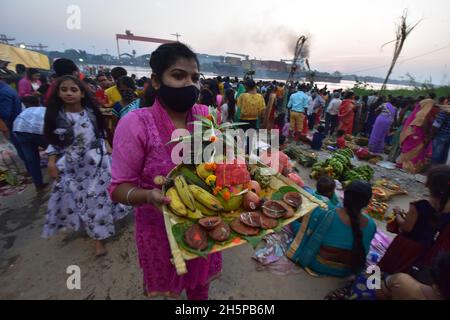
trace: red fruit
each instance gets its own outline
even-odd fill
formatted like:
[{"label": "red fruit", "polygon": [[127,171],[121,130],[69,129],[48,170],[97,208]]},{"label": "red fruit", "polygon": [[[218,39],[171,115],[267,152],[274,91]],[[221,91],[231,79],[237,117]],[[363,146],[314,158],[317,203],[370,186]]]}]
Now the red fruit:
[{"label": "red fruit", "polygon": [[252,191],[248,191],[245,195],[243,201],[243,208],[248,211],[253,211],[257,210],[260,206],[261,201],[258,195]]},{"label": "red fruit", "polygon": [[260,194],[261,190],[260,184],[256,181],[255,180],[251,180],[248,184],[248,186],[247,188],[251,191],[257,194]]}]

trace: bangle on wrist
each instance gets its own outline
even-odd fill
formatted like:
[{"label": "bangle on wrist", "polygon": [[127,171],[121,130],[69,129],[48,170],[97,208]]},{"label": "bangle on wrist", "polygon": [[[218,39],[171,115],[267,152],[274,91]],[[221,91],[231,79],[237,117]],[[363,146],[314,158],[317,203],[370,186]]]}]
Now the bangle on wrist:
[{"label": "bangle on wrist", "polygon": [[133,206],[132,205],[129,198],[132,192],[136,190],[139,187],[134,187],[130,189],[129,188],[129,192],[128,190],[126,197],[127,203],[129,206]]}]

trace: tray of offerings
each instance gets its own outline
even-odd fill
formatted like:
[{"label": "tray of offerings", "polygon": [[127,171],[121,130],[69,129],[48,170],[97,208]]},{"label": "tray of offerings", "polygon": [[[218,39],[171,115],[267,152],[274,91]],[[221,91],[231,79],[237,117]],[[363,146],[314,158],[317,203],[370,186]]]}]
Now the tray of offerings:
[{"label": "tray of offerings", "polygon": [[163,193],[172,199],[171,204],[163,206],[163,213],[172,255],[172,261],[179,275],[187,273],[185,261],[206,256],[211,253],[218,252],[248,243],[256,246],[265,235],[281,230],[281,228],[310,213],[319,206],[326,208],[326,204],[311,195],[298,186],[294,182],[260,163],[251,165],[245,164],[234,164],[205,163],[194,165],[179,164],[168,174],[166,182],[163,187]]}]

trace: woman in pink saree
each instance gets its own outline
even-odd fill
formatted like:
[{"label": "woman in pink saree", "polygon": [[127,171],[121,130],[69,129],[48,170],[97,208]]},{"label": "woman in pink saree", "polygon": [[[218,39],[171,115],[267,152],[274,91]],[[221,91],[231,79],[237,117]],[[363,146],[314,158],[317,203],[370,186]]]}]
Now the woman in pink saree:
[{"label": "woman in pink saree", "polygon": [[180,43],[162,44],[152,55],[150,61],[152,72],[152,83],[156,91],[156,100],[152,107],[132,111],[119,121],[115,134],[112,161],[112,182],[109,190],[113,200],[135,206],[136,241],[140,266],[143,272],[144,288],[147,295],[152,296],[161,295],[171,297],[178,297],[182,291],[186,289],[187,299],[208,299],[209,282],[220,275],[222,264],[221,253],[210,254],[205,258],[194,259],[187,262],[188,273],[179,277],[171,261],[171,253],[160,206],[171,201],[162,194],[159,184],[155,185],[154,178],[158,176],[166,176],[175,166],[171,159],[172,144],[167,144],[174,130],[180,128],[192,131],[193,127],[190,123],[195,120],[194,114],[206,116],[208,112],[207,106],[195,104],[199,94],[199,74],[197,57],[188,47]]},{"label": "woman in pink saree", "polygon": [[417,103],[412,113],[406,120],[402,131],[400,135],[401,154],[397,160],[398,165],[404,169],[412,173],[416,173],[420,172],[425,162],[426,158],[431,152],[431,136],[430,129],[437,112],[434,107],[435,102],[433,99],[435,94],[430,94],[430,97]]}]

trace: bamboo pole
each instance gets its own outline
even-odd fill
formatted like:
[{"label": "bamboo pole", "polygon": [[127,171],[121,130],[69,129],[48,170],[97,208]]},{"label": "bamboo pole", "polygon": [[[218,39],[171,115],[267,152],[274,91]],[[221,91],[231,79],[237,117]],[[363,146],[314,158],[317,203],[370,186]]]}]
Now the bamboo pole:
[{"label": "bamboo pole", "polygon": [[407,24],[408,13],[406,9],[400,19],[400,23],[397,28],[396,35],[396,39],[387,43],[385,43],[382,47],[386,45],[395,41],[395,45],[393,57],[391,63],[384,81],[380,91],[381,95],[386,89],[389,78],[395,66],[403,48],[405,42],[409,35],[412,31],[421,21],[420,19],[415,25],[411,26]]}]

